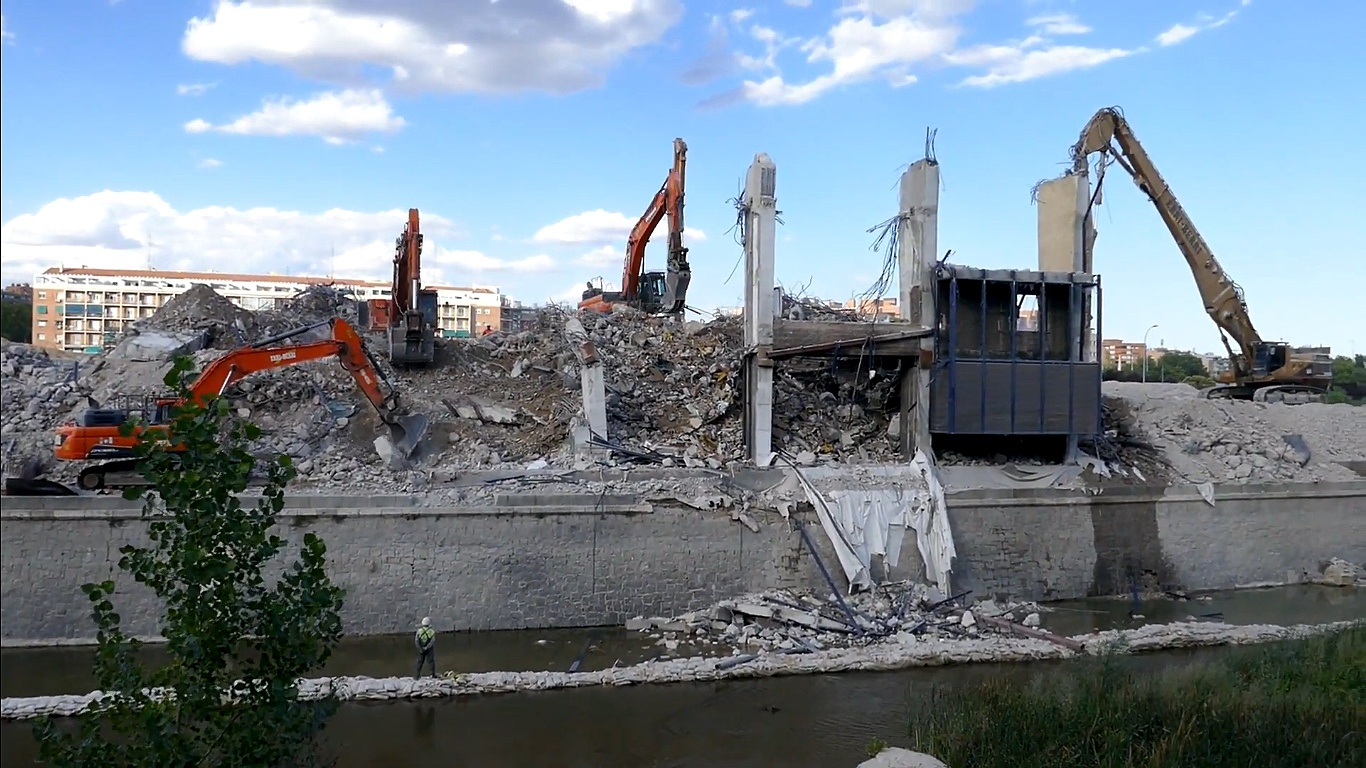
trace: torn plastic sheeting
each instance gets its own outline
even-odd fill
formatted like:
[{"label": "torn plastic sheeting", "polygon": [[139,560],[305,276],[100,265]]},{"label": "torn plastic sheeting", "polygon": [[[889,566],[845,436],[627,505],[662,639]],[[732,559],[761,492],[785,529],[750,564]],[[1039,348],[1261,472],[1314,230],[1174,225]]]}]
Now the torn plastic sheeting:
[{"label": "torn plastic sheeting", "polygon": [[871,578],[868,571],[868,563],[860,558],[852,543],[847,540],[831,511],[824,497],[800,469],[788,462],[789,466],[816,512],[817,517],[840,562],[842,568],[850,584],[850,592],[856,585],[866,587],[871,585]]},{"label": "torn plastic sheeting", "polygon": [[882,556],[887,566],[897,566],[906,528],[910,526],[910,509],[914,504],[913,499],[907,499],[899,488],[873,491],[832,490],[829,495],[834,506],[830,514],[858,562],[857,570],[850,578],[851,587],[870,588],[871,584],[870,566],[872,554]]},{"label": "torn plastic sheeting", "polygon": [[930,581],[945,595],[952,594],[950,582],[956,554],[943,488],[937,477],[935,465],[922,450],[917,450],[911,465],[920,476],[926,489],[922,502],[916,506],[911,525],[916,529],[918,547]]}]

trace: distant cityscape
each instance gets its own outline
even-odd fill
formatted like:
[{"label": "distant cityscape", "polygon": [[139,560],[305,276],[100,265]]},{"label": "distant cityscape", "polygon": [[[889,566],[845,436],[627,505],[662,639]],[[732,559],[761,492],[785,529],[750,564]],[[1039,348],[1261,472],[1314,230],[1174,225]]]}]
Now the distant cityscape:
[{"label": "distant cityscape", "polygon": [[[359,301],[390,296],[391,282],[322,277],[144,270],[117,270],[53,267],[37,275],[32,285],[15,285],[5,288],[6,296],[32,304],[31,340],[34,345],[62,351],[96,353],[111,345],[136,321],[152,316],[162,304],[200,282],[241,307],[253,311],[274,309],[310,286],[330,285],[351,293]],[[522,304],[505,295],[496,287],[428,286],[438,292],[438,329],[445,338],[476,335],[484,330],[515,331],[520,325]]]}]

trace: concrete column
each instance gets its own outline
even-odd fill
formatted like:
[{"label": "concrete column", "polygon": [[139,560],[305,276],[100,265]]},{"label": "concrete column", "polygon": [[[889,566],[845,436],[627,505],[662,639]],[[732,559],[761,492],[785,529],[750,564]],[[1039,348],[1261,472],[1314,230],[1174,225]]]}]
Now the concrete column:
[{"label": "concrete column", "polygon": [[[937,258],[937,213],[939,197],[939,169],[937,161],[927,158],[914,162],[902,176],[900,184],[899,251],[899,305],[901,319],[929,327],[935,327],[935,281],[934,268]],[[930,452],[929,421],[929,391],[930,365],[934,356],[935,338],[931,336],[922,339],[912,386],[903,385],[901,391],[900,446],[903,454],[909,461],[918,449]]]},{"label": "concrete column", "polygon": [[760,466],[767,466],[772,460],[773,362],[768,356],[772,349],[776,307],[774,286],[776,219],[776,166],[765,153],[758,153],[748,170],[742,199],[743,215],[743,243],[746,271],[746,289],[744,311],[744,341],[748,352],[745,362],[745,442],[747,457]]},{"label": "concrete column", "polygon": [[[1096,235],[1094,224],[1088,216],[1092,191],[1088,174],[1074,173],[1044,182],[1038,187],[1036,199],[1038,210],[1038,258],[1040,271],[1093,273],[1093,247]],[[1095,362],[1096,355],[1092,329],[1093,319],[1090,294],[1084,292],[1077,297],[1082,309],[1075,317],[1073,338],[1078,339],[1084,362]]]},{"label": "concrete column", "polygon": [[576,318],[570,318],[565,324],[565,335],[575,350],[580,363],[580,375],[582,394],[582,422],[573,431],[572,439],[576,453],[595,456],[606,452],[602,449],[596,449],[589,445],[590,433],[604,440],[608,438],[605,402],[605,382],[602,362],[580,321]]}]

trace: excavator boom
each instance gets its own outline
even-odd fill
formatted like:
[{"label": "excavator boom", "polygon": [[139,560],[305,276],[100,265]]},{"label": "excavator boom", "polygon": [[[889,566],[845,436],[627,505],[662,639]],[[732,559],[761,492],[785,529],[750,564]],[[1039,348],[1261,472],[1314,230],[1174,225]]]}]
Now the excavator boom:
[{"label": "excavator boom", "polygon": [[[353,379],[389,429],[393,446],[405,457],[410,456],[425,435],[429,420],[424,414],[403,414],[399,412],[396,392],[386,394],[382,375],[375,365],[356,330],[342,318],[333,319],[283,334],[230,352],[209,364],[188,387],[189,400],[203,401],[222,395],[231,385],[255,373],[335,357]],[[106,474],[130,471],[139,434],[123,435],[121,427],[131,416],[127,410],[93,409],[80,414],[76,424],[58,427],[56,457],[63,460],[123,459],[109,464],[89,468],[81,473],[79,484],[88,491],[104,487]],[[171,418],[171,410],[184,401],[173,399],[157,401],[153,415],[147,419],[151,428],[164,429]],[[324,326],[330,327],[331,338],[284,346],[278,343]]]},{"label": "excavator boom", "polygon": [[1089,155],[1096,152],[1108,153],[1123,167],[1154,205],[1186,260],[1196,282],[1207,313],[1239,346],[1242,357],[1250,361],[1261,338],[1252,323],[1248,309],[1240,290],[1222,269],[1212,252],[1136,137],[1118,108],[1106,108],[1099,111],[1089,122],[1071,153],[1075,171],[1086,172]]},{"label": "excavator boom", "polygon": [[[691,275],[686,248],[683,244],[686,161],[687,144],[681,138],[674,141],[674,163],[663,184],[633,228],[628,238],[619,292],[606,292],[589,284],[579,308],[606,312],[616,303],[624,303],[652,314],[678,314],[684,311]],[[669,220],[668,257],[666,272],[645,272],[645,253],[650,237],[666,216]]]},{"label": "excavator boom", "polygon": [[[1326,382],[1310,361],[1293,358],[1286,343],[1264,341],[1254,326],[1242,291],[1226,273],[1141,144],[1118,108],[1103,108],[1092,117],[1071,150],[1074,173],[1086,174],[1091,154],[1102,152],[1123,168],[1153,204],[1187,262],[1196,283],[1206,311],[1220,329],[1230,355],[1232,388],[1243,394],[1264,397],[1273,389],[1315,391],[1326,387]],[[1237,346],[1236,352],[1228,343],[1229,336]]]}]

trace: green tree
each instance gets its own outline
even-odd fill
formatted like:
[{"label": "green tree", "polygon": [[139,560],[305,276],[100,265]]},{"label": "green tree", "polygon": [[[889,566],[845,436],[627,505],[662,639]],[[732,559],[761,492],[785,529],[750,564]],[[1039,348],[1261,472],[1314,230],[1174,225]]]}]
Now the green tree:
[{"label": "green tree", "polygon": [[1159,359],[1149,361],[1148,375],[1150,380],[1155,380],[1171,382],[1180,382],[1194,376],[1207,377],[1209,373],[1200,357],[1187,352],[1174,352],[1167,352]]},{"label": "green tree", "polygon": [[32,305],[26,302],[6,298],[0,300],[0,336],[9,341],[27,343],[31,342],[32,312]]},{"label": "green tree", "polygon": [[171,662],[157,671],[147,672],[135,656],[139,643],[122,632],[113,581],[82,586],[90,600],[99,643],[94,668],[102,691],[113,693],[67,728],[45,719],[34,726],[43,763],[61,768],[168,768],[186,766],[293,766],[311,763],[317,758],[316,738],[337,704],[334,696],[311,702],[300,699],[296,680],[322,667],[340,638],[343,591],[331,583],[325,571],[325,545],[314,533],[305,534],[298,559],[288,568],[269,567],[286,543],[271,532],[284,503],[284,489],[296,473],[286,455],[265,464],[266,481],[257,505],[245,508],[239,500],[257,463],[246,447],[260,429],[235,417],[223,398],[190,403],[187,390],[188,358],[179,358],[165,380],[186,398],[167,428],[145,428],[140,434],[138,453],[150,487],[129,489],[124,496],[143,499],[151,546],[122,546],[118,568],[154,592],[167,608],[162,628]]}]

